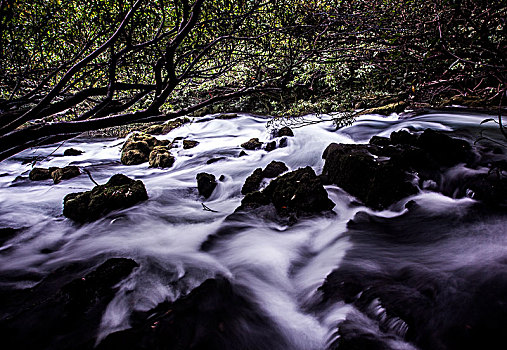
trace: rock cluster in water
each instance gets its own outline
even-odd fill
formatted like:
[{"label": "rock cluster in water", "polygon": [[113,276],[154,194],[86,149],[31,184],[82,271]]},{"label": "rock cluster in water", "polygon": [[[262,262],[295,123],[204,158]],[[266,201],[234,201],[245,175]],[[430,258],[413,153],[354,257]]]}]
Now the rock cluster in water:
[{"label": "rock cluster in water", "polygon": [[39,181],[43,180],[52,179],[55,184],[59,183],[63,180],[69,179],[80,175],[80,169],[76,166],[66,166],[62,168],[57,167],[43,168],[39,168],[37,167],[32,169],[29,174],[29,179],[33,181]]},{"label": "rock cluster in water", "polygon": [[[159,140],[153,136],[143,133],[134,133],[129,137],[125,143],[122,148],[121,159],[122,164],[127,165],[134,165],[141,164],[145,162],[149,161],[151,152],[154,151],[155,147],[165,146],[168,153],[170,149],[166,147],[171,143],[167,140]],[[156,153],[157,152],[161,149],[157,149]]]},{"label": "rock cluster in water", "polygon": [[376,209],[383,209],[400,200],[418,192],[419,188],[424,188],[424,183],[434,183],[437,189],[447,195],[462,197],[466,195],[476,199],[492,203],[502,202],[507,194],[507,178],[496,173],[473,172],[460,178],[460,183],[445,186],[442,182],[442,175],[452,167],[462,164],[471,169],[477,169],[478,167],[495,165],[495,158],[493,152],[480,152],[464,140],[451,137],[439,131],[428,129],[418,135],[402,130],[391,134],[389,138],[374,136],[367,145],[330,144],[323,153],[325,164],[323,170],[323,179],[328,183],[336,184],[362,201],[366,205]]},{"label": "rock cluster in water", "polygon": [[252,210],[262,206],[272,204],[280,216],[284,217],[292,216],[296,217],[303,214],[314,213],[331,210],[335,205],[330,199],[319,178],[311,167],[305,167],[285,174],[271,181],[265,189],[259,192],[252,192],[247,194],[242,201],[240,206],[237,210],[241,211],[248,210]]},{"label": "rock cluster in water", "polygon": [[112,176],[106,184],[96,186],[90,191],[74,193],[70,193],[64,197],[64,202],[63,215],[77,222],[87,222],[96,220],[114,210],[131,207],[141,201],[147,200],[148,196],[143,181],[131,179],[121,174],[117,174]]}]

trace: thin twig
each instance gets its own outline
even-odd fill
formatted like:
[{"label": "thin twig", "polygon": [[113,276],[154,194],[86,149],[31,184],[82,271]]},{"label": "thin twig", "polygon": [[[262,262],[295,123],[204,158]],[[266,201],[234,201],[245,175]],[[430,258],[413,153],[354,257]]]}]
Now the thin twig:
[{"label": "thin twig", "polygon": [[83,169],[83,170],[88,176],[93,183],[97,186],[99,186],[99,185],[93,178],[89,170],[87,169]]},{"label": "thin twig", "polygon": [[204,211],[208,211],[216,213],[218,213],[218,211],[211,209],[208,207],[203,203],[201,203]]}]

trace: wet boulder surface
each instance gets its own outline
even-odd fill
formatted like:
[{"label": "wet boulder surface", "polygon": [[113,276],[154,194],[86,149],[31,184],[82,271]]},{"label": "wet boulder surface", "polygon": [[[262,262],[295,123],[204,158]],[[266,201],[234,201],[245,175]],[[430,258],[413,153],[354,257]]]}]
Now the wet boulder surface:
[{"label": "wet boulder surface", "polygon": [[135,165],[144,163],[149,161],[150,155],[154,148],[158,146],[166,146],[171,143],[167,140],[159,140],[153,136],[149,134],[141,133],[133,133],[127,140],[124,144],[122,148],[121,159],[122,164],[127,165]]},{"label": "wet boulder surface", "polygon": [[[478,246],[463,247],[463,241],[454,246],[456,238],[470,234],[461,232],[460,227],[469,226],[479,230],[486,225],[492,225],[492,234],[503,226],[505,215],[501,209],[495,210],[479,203],[465,213],[449,211],[434,212],[428,217],[427,209],[416,204],[411,205],[406,213],[393,219],[360,212],[349,222],[347,236],[353,245],[337,268],[328,275],[319,289],[319,299],[312,307],[317,309],[339,303],[351,304],[357,310],[349,313],[337,326],[330,349],[398,349],[402,341],[413,345],[418,349],[500,349],[506,344],[507,336],[502,330],[507,326],[505,315],[507,311],[507,265],[504,257],[488,257],[470,264],[460,260],[459,255],[471,250],[477,250]],[[426,255],[425,250],[431,251],[431,256]],[[484,221],[477,222],[478,216]],[[398,253],[392,256],[393,249]]]},{"label": "wet boulder surface", "polygon": [[66,166],[62,168],[56,167],[44,168],[36,167],[31,170],[29,174],[29,179],[33,181],[38,181],[50,179],[53,179],[54,184],[57,184],[64,180],[70,179],[79,176],[81,173],[78,166]]},{"label": "wet boulder surface", "polygon": [[175,160],[174,156],[170,152],[169,148],[166,146],[155,146],[152,150],[149,155],[149,163],[150,167],[165,168],[169,168],[174,164]]},{"label": "wet boulder surface", "polygon": [[138,265],[134,260],[125,258],[111,258],[93,268],[85,268],[79,264],[66,266],[56,270],[35,286],[23,291],[0,290],[0,294],[5,301],[9,301],[10,308],[3,308],[0,317],[0,334],[2,338],[2,348],[10,349],[93,349],[102,316],[108,303],[112,300],[116,292],[116,285],[128,277]]},{"label": "wet boulder surface", "polygon": [[223,277],[216,277],[205,281],[187,295],[172,302],[164,302],[148,312],[140,313],[132,317],[132,328],[110,334],[98,345],[97,349],[102,350],[125,349],[207,349],[211,350],[244,349],[283,349],[289,346],[283,335],[278,332],[277,327],[270,318],[251,301],[245,289],[234,285],[227,279]]},{"label": "wet boulder surface", "polygon": [[[435,189],[446,195],[457,197],[469,196],[495,205],[505,203],[507,179],[501,171],[485,171],[480,169],[489,168],[493,170],[501,157],[473,146],[467,141],[427,128],[420,134],[410,133],[404,130],[393,132],[389,138],[376,136],[371,139],[369,144],[330,144],[322,154],[325,161],[322,177],[325,182],[335,184],[360,200],[366,205],[377,210],[384,209],[402,199],[415,194],[421,189],[425,189],[425,183],[435,183]],[[461,175],[449,180],[448,173],[462,171]]]},{"label": "wet boulder surface", "polygon": [[320,179],[311,167],[301,168],[278,177],[270,182],[268,186],[260,192],[254,192],[246,195],[237,211],[252,210],[268,204],[273,204],[277,214],[283,217],[296,217],[305,214],[318,213],[331,210],[334,206],[322,184]]},{"label": "wet boulder surface", "polygon": [[205,198],[209,198],[213,192],[217,185],[216,177],[212,174],[206,173],[199,173],[196,175],[197,185],[197,186],[199,194]]},{"label": "wet boulder surface", "polygon": [[71,193],[64,197],[64,202],[63,215],[77,222],[87,222],[96,220],[104,216],[111,211],[130,207],[140,202],[149,199],[143,182],[139,180],[133,180],[122,174],[116,174],[111,177],[106,184],[96,186],[90,191]]}]

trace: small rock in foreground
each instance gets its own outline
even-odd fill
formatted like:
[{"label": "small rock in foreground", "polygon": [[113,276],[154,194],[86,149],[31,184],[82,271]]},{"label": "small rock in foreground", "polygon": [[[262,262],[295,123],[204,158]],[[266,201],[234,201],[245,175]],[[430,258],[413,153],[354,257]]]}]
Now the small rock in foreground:
[{"label": "small rock in foreground", "polygon": [[212,193],[217,185],[217,182],[215,176],[211,174],[207,173],[198,173],[196,177],[197,181],[198,190],[199,194],[206,198],[210,197]]}]

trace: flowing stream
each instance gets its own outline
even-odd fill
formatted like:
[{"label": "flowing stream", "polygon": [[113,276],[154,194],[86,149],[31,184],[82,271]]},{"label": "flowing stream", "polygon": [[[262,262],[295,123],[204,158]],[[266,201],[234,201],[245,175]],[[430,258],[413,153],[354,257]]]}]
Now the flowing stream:
[{"label": "flowing stream", "polygon": [[[0,227],[23,229],[0,243],[0,288],[31,288],[53,271],[73,263],[99,263],[109,257],[126,257],[134,259],[140,266],[123,282],[104,312],[97,337],[99,341],[112,332],[129,328],[129,317],[133,310],[150,310],[164,300],[175,300],[215,275],[226,276],[235,285],[249,291],[249,298],[271,318],[292,349],[324,349],[336,339],[336,325],[348,318],[373,335],[385,337],[385,343],[392,349],[414,349],[418,347],[403,340],[406,330],[402,320],[387,327],[379,327],[383,305],[371,305],[371,311],[377,318],[340,300],[316,308],[319,288],[331,272],[341,266],[360,266],[362,271],[383,275],[403,267],[426,271],[428,275],[450,278],[465,270],[486,279],[485,271],[507,278],[507,216],[502,211],[470,218],[469,211],[476,201],[469,198],[451,198],[427,189],[380,212],[359,205],[355,199],[336,186],[326,186],[330,198],[335,204],[335,216],[313,216],[290,226],[255,218],[245,218],[238,233],[222,237],[207,251],[200,249],[209,235],[233,225],[225,220],[241,203],[241,186],[255,168],[264,167],[273,160],[282,161],[292,170],[309,165],[320,175],[324,162],[321,155],[329,143],[366,143],[373,135],[388,136],[395,130],[421,131],[427,128],[448,131],[473,142],[483,129],[491,138],[498,134],[493,123],[479,126],[485,115],[432,113],[409,118],[368,116],[360,117],[353,125],[337,130],[330,121],[293,129],[295,137],[289,137],[287,146],[270,152],[264,150],[248,151],[246,156],[239,157],[241,143],[255,137],[265,142],[273,138],[263,116],[241,115],[235,119],[203,118],[157,137],[161,139],[187,138],[200,142],[195,148],[186,150],[181,147],[171,150],[177,161],[168,169],[149,168],[147,163],[127,167],[120,163],[121,146],[126,139],[73,139],[55,151],[56,145],[29,150],[0,163]],[[31,163],[22,164],[36,156],[46,157],[36,165],[42,167],[75,165],[88,170],[98,183],[104,183],[114,174],[121,173],[144,182],[150,199],[133,207],[112,213],[92,223],[77,225],[62,215],[62,199],[68,193],[90,190],[94,185],[85,173],[55,185],[52,180],[32,181],[28,179]],[[222,178],[211,197],[205,200],[196,191],[196,173],[206,172]],[[418,204],[417,213],[407,220],[405,204],[413,199]],[[82,155],[71,157],[61,156],[69,146],[85,151]],[[451,179],[470,169],[456,167],[444,175]],[[385,228],[402,235],[403,239],[394,241]],[[207,165],[209,158],[224,158]],[[353,227],[346,225],[352,218],[357,224]],[[214,211],[203,210],[203,203]],[[442,315],[451,311],[442,307]]]}]

